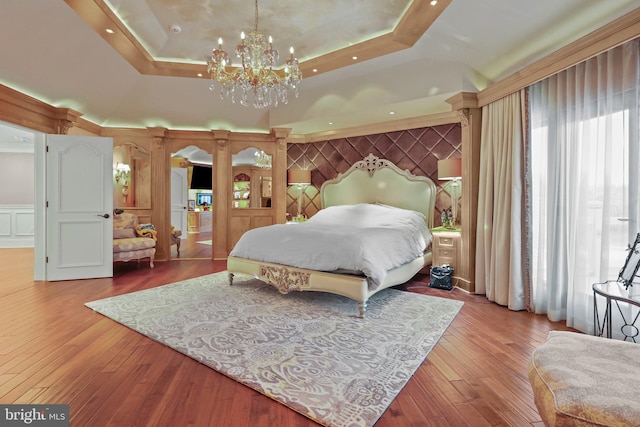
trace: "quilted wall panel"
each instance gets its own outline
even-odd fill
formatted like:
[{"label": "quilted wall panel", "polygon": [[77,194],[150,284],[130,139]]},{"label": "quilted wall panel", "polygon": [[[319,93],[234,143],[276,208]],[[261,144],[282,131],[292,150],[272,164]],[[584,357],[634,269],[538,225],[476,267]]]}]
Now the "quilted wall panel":
[{"label": "quilted wall panel", "polygon": [[[459,123],[450,124],[385,133],[344,138],[305,144],[289,144],[287,149],[288,159],[288,168],[311,169],[312,184],[304,190],[301,197],[302,211],[309,217],[316,213],[321,207],[319,192],[321,186],[326,180],[334,178],[340,173],[344,173],[354,163],[364,158],[370,153],[393,162],[399,167],[408,171],[415,175],[427,176],[436,183],[437,189],[435,226],[441,225],[440,213],[451,206],[451,199],[446,186],[447,182],[437,180],[437,161],[443,159],[461,157],[461,128]],[[287,213],[293,215],[297,214],[297,200],[299,189],[289,186],[287,193]]]}]

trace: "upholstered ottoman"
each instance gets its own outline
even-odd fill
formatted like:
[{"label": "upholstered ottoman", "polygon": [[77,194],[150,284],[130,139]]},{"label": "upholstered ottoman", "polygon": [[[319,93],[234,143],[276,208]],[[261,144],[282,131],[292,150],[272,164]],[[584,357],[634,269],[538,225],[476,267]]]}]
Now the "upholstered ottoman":
[{"label": "upholstered ottoman", "polygon": [[533,352],[529,365],[528,373],[533,390],[535,403],[544,422],[548,426],[640,426],[640,344],[609,339],[572,332],[552,331],[545,342]]}]

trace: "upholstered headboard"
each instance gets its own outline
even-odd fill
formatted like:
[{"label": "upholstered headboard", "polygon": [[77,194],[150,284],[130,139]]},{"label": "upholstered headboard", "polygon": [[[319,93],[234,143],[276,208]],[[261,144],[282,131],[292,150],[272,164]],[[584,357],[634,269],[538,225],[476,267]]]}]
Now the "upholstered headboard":
[{"label": "upholstered headboard", "polygon": [[322,186],[320,192],[322,208],[338,205],[365,203],[380,203],[388,205],[421,212],[425,215],[427,224],[431,229],[434,224],[434,218],[436,187],[433,181],[427,177],[413,175],[407,171],[403,171],[390,161],[369,154],[366,158],[353,164],[346,172],[333,179],[326,181]]}]

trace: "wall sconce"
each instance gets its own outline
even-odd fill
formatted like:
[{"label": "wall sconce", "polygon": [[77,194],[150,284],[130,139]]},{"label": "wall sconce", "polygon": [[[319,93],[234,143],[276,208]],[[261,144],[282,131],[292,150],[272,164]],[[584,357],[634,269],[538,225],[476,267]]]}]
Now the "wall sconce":
[{"label": "wall sconce", "polygon": [[116,183],[119,183],[122,187],[122,191],[124,195],[128,195],[128,190],[130,178],[130,174],[131,170],[129,164],[117,163],[116,168],[115,179]]},{"label": "wall sconce", "polygon": [[457,220],[458,188],[460,185],[460,180],[462,176],[462,169],[461,158],[451,158],[451,159],[438,160],[438,179],[451,181],[451,196],[452,202],[451,213],[451,217],[449,220],[449,224],[442,224],[449,228],[454,228]]},{"label": "wall sconce", "polygon": [[118,163],[117,162],[116,169],[115,179],[117,183],[121,183],[123,185],[128,184],[128,182],[130,175],[130,167],[128,164]]},{"label": "wall sconce", "polygon": [[295,219],[297,221],[304,220],[304,217],[302,213],[302,206],[301,201],[303,192],[305,188],[311,184],[311,170],[305,169],[290,169],[287,171],[288,179],[288,184],[292,186],[296,186],[299,190],[297,201],[297,215]]}]

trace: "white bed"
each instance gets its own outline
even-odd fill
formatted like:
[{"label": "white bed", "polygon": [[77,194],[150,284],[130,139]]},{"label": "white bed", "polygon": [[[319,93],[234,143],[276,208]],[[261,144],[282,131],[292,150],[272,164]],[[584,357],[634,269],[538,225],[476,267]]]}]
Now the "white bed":
[{"label": "white bed", "polygon": [[[338,211],[342,205],[376,204],[386,207],[395,207],[404,210],[419,212],[425,223],[427,232],[433,227],[433,220],[436,190],[435,185],[429,178],[411,175],[408,171],[403,171],[388,160],[381,159],[371,154],[364,159],[352,165],[350,169],[336,178],[325,182],[321,188],[320,195],[323,210],[315,215],[325,214],[333,206]],[[318,291],[334,293],[353,299],[359,303],[359,316],[364,317],[368,298],[380,290],[406,282],[427,265],[431,263],[430,239],[426,239],[424,250],[400,265],[373,276],[376,280],[363,275],[340,273],[333,271],[321,271],[288,265],[286,261],[274,262],[262,261],[255,258],[236,256],[236,252],[245,253],[234,248],[227,261],[230,285],[235,272],[249,274],[275,287],[283,294],[293,291]],[[306,224],[273,225],[274,230],[262,229],[251,230],[247,233],[264,233],[270,231],[285,232]],[[273,247],[271,252],[279,253],[278,248]]]}]

